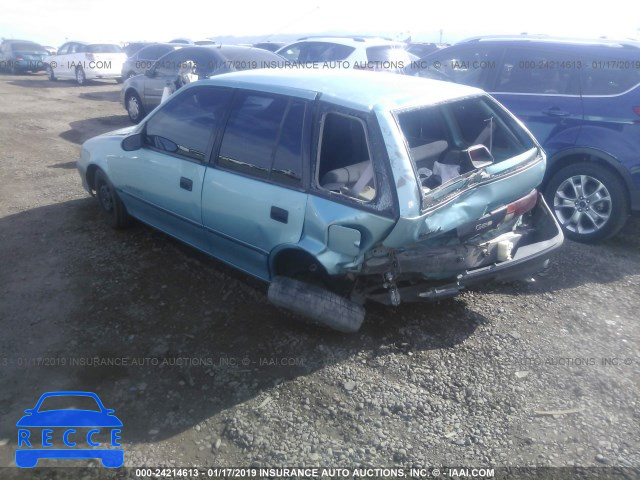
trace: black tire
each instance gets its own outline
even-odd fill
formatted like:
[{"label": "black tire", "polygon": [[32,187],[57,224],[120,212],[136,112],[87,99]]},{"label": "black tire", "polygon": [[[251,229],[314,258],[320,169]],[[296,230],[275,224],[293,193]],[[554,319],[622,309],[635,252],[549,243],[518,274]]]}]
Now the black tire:
[{"label": "black tire", "polygon": [[80,86],[86,85],[87,82],[86,75],[81,67],[77,67],[79,68],[76,68],[76,83]]},{"label": "black tire", "polygon": [[365,309],[360,305],[342,296],[321,287],[287,277],[278,276],[273,278],[268,291],[268,299],[273,304],[291,311],[308,319],[315,324],[324,326],[345,333],[353,333],[359,331],[365,316]]},{"label": "black tire", "polygon": [[114,188],[102,170],[98,169],[95,174],[94,179],[94,186],[99,204],[109,224],[116,229],[120,229],[129,226],[131,222],[131,218],[128,214],[124,205],[118,196]]},{"label": "black tire", "polygon": [[130,121],[137,124],[145,117],[146,113],[144,107],[140,98],[138,94],[133,92],[127,94],[125,101],[126,108]]},{"label": "black tire", "polygon": [[55,76],[55,74],[52,67],[49,65],[47,65],[46,68],[46,73],[50,81],[56,81],[57,79]]},{"label": "black tire", "polygon": [[548,182],[544,192],[545,198],[559,222],[566,237],[574,241],[585,243],[594,243],[602,241],[615,235],[624,225],[629,214],[629,205],[626,194],[626,188],[623,182],[617,175],[606,168],[596,164],[583,162],[566,166],[555,173]]}]

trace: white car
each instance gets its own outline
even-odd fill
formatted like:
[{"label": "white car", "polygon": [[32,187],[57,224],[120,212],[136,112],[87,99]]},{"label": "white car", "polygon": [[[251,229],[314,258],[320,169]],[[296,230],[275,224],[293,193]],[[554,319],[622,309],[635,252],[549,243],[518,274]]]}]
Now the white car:
[{"label": "white car", "polygon": [[47,74],[50,80],[65,79],[73,79],[80,85],[84,85],[88,80],[99,79],[115,79],[118,83],[122,83],[122,67],[127,58],[121,47],[115,44],[92,44],[83,42],[71,41],[62,45],[55,56],[49,56],[44,61]]},{"label": "white car", "polygon": [[409,65],[411,61],[417,58],[405,50],[406,44],[379,37],[339,36],[333,37],[329,36],[315,37],[304,37],[293,43],[283,47],[275,52],[290,62],[297,64],[318,64],[323,67],[344,68],[352,68],[370,70],[400,71]]}]

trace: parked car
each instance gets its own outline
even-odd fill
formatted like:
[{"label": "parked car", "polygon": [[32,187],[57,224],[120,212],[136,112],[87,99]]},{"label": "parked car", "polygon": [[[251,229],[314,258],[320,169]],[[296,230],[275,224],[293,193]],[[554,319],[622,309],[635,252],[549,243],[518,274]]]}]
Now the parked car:
[{"label": "parked car", "polygon": [[152,68],[157,60],[168,53],[183,47],[184,45],[173,43],[162,44],[162,42],[145,46],[132,55],[127,58],[123,65],[121,75],[125,80],[131,77],[145,73],[148,69]]},{"label": "parked car", "polygon": [[286,43],[282,42],[273,42],[269,41],[267,42],[261,42],[255,43],[254,42],[253,47],[264,49],[273,52],[275,52],[286,45]]},{"label": "parked car", "polygon": [[208,46],[215,45],[216,43],[217,42],[207,39],[198,40],[194,41],[188,38],[177,38],[169,41],[168,43],[181,44],[193,45]]},{"label": "parked car", "polygon": [[56,55],[58,49],[54,47],[50,46],[44,46],[43,48],[47,51],[48,55]]},{"label": "parked car", "polygon": [[130,78],[124,83],[121,93],[121,99],[131,121],[137,123],[151,110],[160,104],[165,88],[169,87],[169,93],[173,93],[183,85],[192,81],[236,70],[243,70],[261,68],[270,68],[279,66],[283,60],[280,56],[268,51],[251,47],[227,45],[223,46],[187,46],[169,53],[160,58],[145,74]]},{"label": "parked car", "polygon": [[407,51],[419,58],[421,58],[431,53],[436,52],[448,45],[443,44],[423,42],[410,42],[406,47]]},{"label": "parked car", "polygon": [[290,62],[303,64],[310,63],[332,64],[339,68],[354,68],[370,70],[382,70],[399,71],[408,66],[413,58],[405,49],[405,44],[387,39],[376,37],[303,37],[296,42],[281,48],[276,52]]},{"label": "parked car", "polygon": [[48,53],[44,47],[34,42],[19,40],[4,40],[0,46],[0,70],[8,71],[13,74],[30,71],[35,73],[45,69],[43,61],[47,57]]},{"label": "parked car", "polygon": [[402,299],[414,301],[451,297],[466,286],[494,279],[511,279],[531,274],[547,266],[550,253],[560,246],[564,235],[537,189],[544,176],[545,156],[541,147],[516,118],[481,90],[447,83],[357,70],[265,70],[229,73],[190,84],[173,95],[140,124],[91,139],[84,143],[78,169],[84,188],[96,196],[106,218],[113,227],[125,227],[133,217],[269,283],[269,300],[340,331],[357,331],[363,320],[365,299],[398,306]]},{"label": "parked car", "polygon": [[99,79],[115,79],[118,83],[122,83],[122,66],[126,60],[126,55],[118,45],[112,44],[93,44],[72,41],[64,44],[59,48],[57,55],[48,57],[44,60],[47,74],[50,80],[54,81],[60,79],[73,79],[80,85],[84,85],[88,80]]},{"label": "parked car", "polygon": [[138,51],[147,46],[154,44],[158,42],[131,42],[126,44],[123,48],[123,50],[128,57],[135,55]]},{"label": "parked car", "polygon": [[486,37],[471,39],[424,57],[409,73],[431,77],[434,73],[455,82],[482,88],[494,96],[523,121],[545,148],[549,163],[542,188],[567,237],[581,242],[597,242],[615,235],[624,225],[630,211],[640,211],[640,42],[597,40],[578,40],[522,35],[514,37]]}]

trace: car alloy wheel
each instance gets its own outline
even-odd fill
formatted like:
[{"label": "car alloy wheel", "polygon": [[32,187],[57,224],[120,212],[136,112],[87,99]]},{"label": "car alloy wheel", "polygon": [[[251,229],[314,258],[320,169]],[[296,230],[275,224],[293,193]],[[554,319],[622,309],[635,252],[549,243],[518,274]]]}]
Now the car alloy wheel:
[{"label": "car alloy wheel", "polygon": [[554,173],[545,187],[545,197],[562,227],[566,237],[575,241],[590,243],[602,241],[616,234],[624,225],[629,213],[629,200],[625,183],[617,174],[604,164],[593,162],[572,163]]},{"label": "car alloy wheel", "polygon": [[589,234],[594,233],[601,229],[610,218],[612,211],[612,201],[610,193],[604,184],[597,179],[588,175],[575,175],[564,180],[558,187],[554,195],[553,206],[556,215],[560,223],[569,231],[580,234]]}]

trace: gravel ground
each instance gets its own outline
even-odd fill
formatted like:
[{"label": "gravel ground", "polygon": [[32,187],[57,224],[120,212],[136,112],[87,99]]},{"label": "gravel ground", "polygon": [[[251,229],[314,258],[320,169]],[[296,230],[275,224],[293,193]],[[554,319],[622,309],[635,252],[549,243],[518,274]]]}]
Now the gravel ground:
[{"label": "gravel ground", "polygon": [[[464,293],[455,299],[429,304],[405,304],[396,309],[371,304],[361,332],[348,336],[307,325],[267,303],[265,285],[139,224],[124,232],[113,231],[102,222],[96,202],[82,190],[75,166],[82,140],[129,124],[115,82],[95,82],[80,88],[69,82],[50,82],[42,75],[0,77],[0,362],[0,467],[0,477],[44,476],[42,466],[98,464],[94,461],[43,461],[31,473],[15,468],[16,422],[46,391],[83,390],[96,392],[124,423],[125,466],[320,467],[475,466],[630,467],[619,471],[631,479],[640,469],[639,387],[640,219],[632,218],[619,236],[599,246],[566,242],[547,270],[528,282],[494,285]],[[102,467],[82,471],[88,479]]]}]

